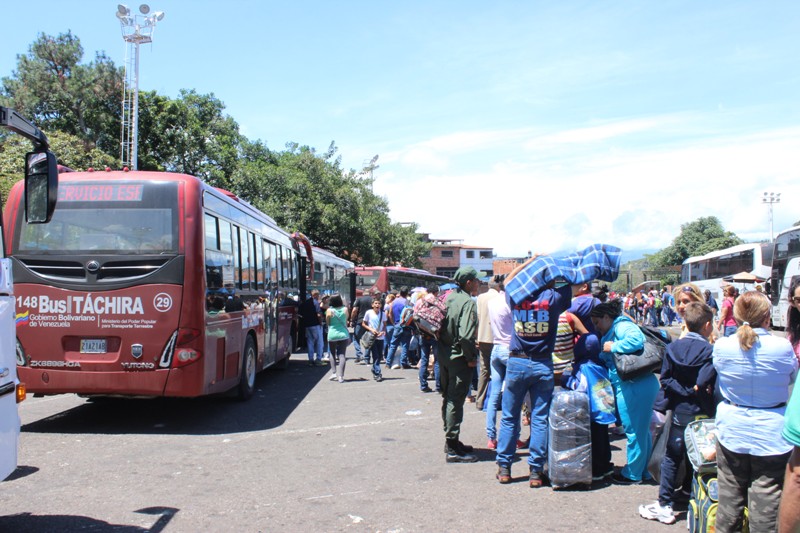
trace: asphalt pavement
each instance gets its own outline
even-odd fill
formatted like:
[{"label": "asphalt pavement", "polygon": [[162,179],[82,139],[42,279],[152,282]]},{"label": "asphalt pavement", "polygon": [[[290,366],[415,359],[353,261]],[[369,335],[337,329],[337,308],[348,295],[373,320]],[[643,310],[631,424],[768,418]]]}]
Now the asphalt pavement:
[{"label": "asphalt pavement", "polygon": [[[287,370],[269,370],[258,375],[256,395],[246,403],[220,397],[193,399],[83,399],[73,395],[31,398],[20,404],[23,427],[18,471],[0,485],[0,531],[156,531],[179,532],[210,531],[365,531],[374,532],[448,531],[664,531],[665,526],[639,518],[637,506],[657,499],[657,485],[619,486],[603,482],[573,490],[529,489],[527,481],[527,451],[519,451],[509,486],[497,484],[494,452],[486,449],[485,414],[467,403],[461,439],[476,447],[479,463],[450,465],[445,462],[440,395],[420,392],[416,370],[384,370],[385,382],[373,382],[369,367],[348,362],[344,384],[329,380],[329,368],[308,366],[305,353],[294,354]],[[624,465],[624,437],[613,436],[614,464]],[[685,527],[685,513],[680,513],[677,528]]]}]

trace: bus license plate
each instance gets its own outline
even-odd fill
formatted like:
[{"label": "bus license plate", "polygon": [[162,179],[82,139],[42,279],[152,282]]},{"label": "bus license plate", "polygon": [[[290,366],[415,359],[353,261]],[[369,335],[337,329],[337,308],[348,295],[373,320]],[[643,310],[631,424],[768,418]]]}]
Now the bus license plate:
[{"label": "bus license plate", "polygon": [[80,346],[80,353],[106,353],[106,339],[82,339]]}]

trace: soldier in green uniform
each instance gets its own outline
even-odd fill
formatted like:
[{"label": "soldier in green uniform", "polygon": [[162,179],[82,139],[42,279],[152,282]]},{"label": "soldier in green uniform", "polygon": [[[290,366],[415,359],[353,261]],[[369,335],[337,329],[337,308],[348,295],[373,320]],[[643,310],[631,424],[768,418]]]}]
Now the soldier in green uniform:
[{"label": "soldier in green uniform", "polygon": [[439,337],[438,348],[442,394],[443,398],[442,415],[446,440],[445,450],[447,462],[457,463],[464,462],[477,462],[477,457],[471,453],[473,448],[462,443],[459,439],[460,428],[463,418],[463,408],[473,374],[473,368],[477,366],[479,353],[477,346],[477,306],[471,296],[477,293],[481,274],[470,266],[458,268],[453,280],[459,285],[445,299],[446,313]]}]

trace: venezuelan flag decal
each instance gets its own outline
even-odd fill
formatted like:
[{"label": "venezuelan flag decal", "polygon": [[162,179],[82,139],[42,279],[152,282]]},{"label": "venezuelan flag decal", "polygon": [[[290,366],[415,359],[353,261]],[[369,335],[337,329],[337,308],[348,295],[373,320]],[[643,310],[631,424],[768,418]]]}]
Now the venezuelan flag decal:
[{"label": "venezuelan flag decal", "polygon": [[15,321],[17,325],[29,323],[29,310],[27,310],[23,313],[20,313],[16,314],[16,321]]}]

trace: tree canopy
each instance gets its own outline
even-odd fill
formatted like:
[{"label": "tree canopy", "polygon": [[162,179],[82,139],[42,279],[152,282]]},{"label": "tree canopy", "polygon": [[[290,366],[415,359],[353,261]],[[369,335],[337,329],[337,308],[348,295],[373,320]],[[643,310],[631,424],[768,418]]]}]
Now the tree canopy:
[{"label": "tree canopy", "polygon": [[[362,170],[343,170],[334,141],[321,155],[313,148],[292,142],[282,151],[271,151],[261,140],[251,141],[241,134],[237,122],[225,112],[225,104],[212,94],[203,95],[184,88],[175,99],[146,90],[139,93],[138,169],[177,172],[193,175],[213,186],[227,189],[272,216],[283,229],[304,232],[318,246],[363,265],[403,263],[408,266],[420,266],[419,259],[430,247],[416,234],[417,226],[391,223],[388,201],[372,192],[371,170],[375,168],[376,157]],[[100,51],[89,64],[81,64],[83,49],[77,36],[69,32],[53,37],[41,33],[25,55],[18,55],[14,75],[2,79],[0,102],[21,112],[46,132],[61,163],[74,169],[120,167],[121,103],[125,73]],[[30,148],[24,140],[0,133],[7,141],[0,146],[0,191],[5,192],[22,174],[23,155]]]},{"label": "tree canopy", "polygon": [[27,54],[17,56],[17,68],[12,76],[3,78],[0,98],[4,104],[17,110],[44,130],[55,130],[74,135],[91,147],[97,147],[110,155],[118,152],[121,127],[121,98],[124,80],[122,69],[115,66],[112,60],[102,52],[96,53],[94,61],[87,64],[80,64],[83,54],[83,49],[78,38],[69,32],[53,37],[41,33],[30,47]]},{"label": "tree canopy", "polygon": [[711,216],[699,218],[694,221],[681,225],[681,232],[669,245],[652,256],[651,263],[657,267],[664,267],[682,264],[684,260],[690,257],[704,254],[743,243],[744,241],[733,233],[725,230],[717,217]]}]

